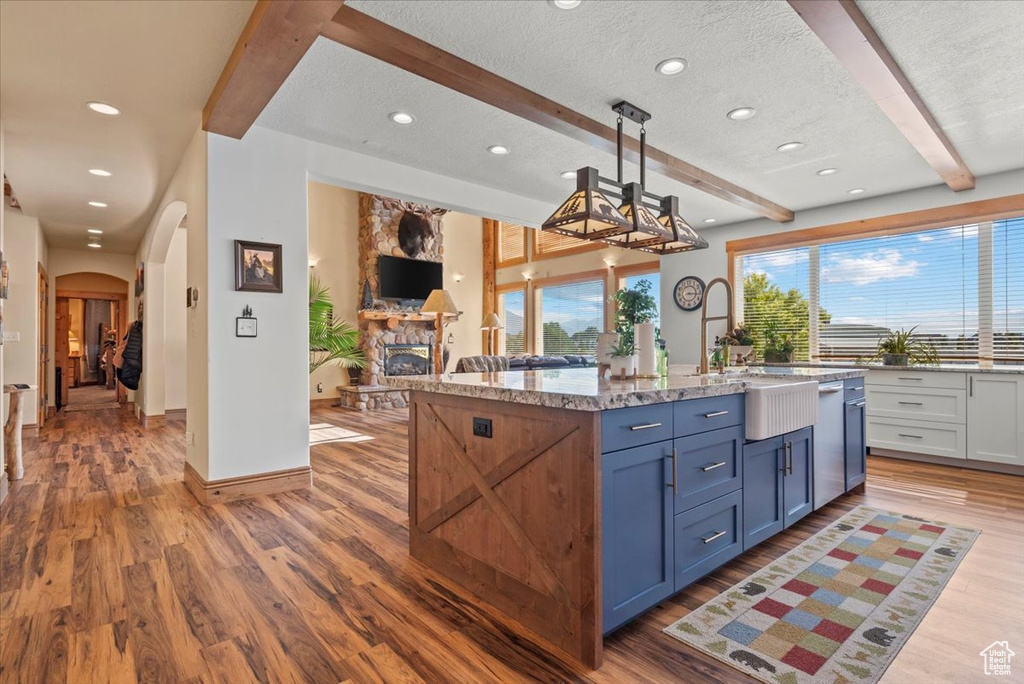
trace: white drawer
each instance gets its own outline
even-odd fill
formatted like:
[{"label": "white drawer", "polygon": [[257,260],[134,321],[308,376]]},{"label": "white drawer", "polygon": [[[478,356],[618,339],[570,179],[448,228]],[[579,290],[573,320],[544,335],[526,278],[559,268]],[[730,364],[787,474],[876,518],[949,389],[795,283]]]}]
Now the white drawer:
[{"label": "white drawer", "polygon": [[874,369],[869,371],[866,377],[867,386],[878,385],[914,388],[956,389],[966,390],[966,372],[952,371],[953,372],[922,371],[906,369],[880,370]]},{"label": "white drawer", "polygon": [[932,455],[966,460],[966,426],[959,424],[930,423],[922,421],[904,420],[895,420],[884,418],[873,418],[869,416],[866,424],[867,444],[872,449],[877,448]]},{"label": "white drawer", "polygon": [[953,389],[907,388],[869,385],[866,389],[867,411],[868,417],[879,417],[945,422],[966,424],[966,391]]}]

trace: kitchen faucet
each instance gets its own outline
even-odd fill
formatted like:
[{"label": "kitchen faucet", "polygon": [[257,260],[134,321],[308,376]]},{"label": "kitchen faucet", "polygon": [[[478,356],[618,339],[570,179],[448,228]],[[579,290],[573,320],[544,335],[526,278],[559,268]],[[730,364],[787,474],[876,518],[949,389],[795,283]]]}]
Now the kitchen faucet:
[{"label": "kitchen faucet", "polygon": [[[735,326],[734,313],[734,304],[733,288],[727,279],[719,277],[710,281],[705,288],[701,311],[701,356],[700,371],[701,375],[709,373],[709,364],[707,339],[708,323],[712,321],[727,320],[728,334],[731,334]],[[718,282],[725,287],[727,296],[727,316],[708,317],[708,304],[710,291]],[[719,371],[724,372],[723,366]]]}]

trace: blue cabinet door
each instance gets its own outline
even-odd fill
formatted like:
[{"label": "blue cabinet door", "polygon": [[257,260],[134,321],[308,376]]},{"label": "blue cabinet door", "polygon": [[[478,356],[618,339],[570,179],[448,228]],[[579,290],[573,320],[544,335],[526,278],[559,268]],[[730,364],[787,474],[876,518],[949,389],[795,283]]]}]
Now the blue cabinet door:
[{"label": "blue cabinet door", "polygon": [[861,484],[866,480],[866,470],[865,399],[860,399],[846,402],[845,407],[845,486],[848,491]]},{"label": "blue cabinet door", "polygon": [[813,428],[809,427],[786,434],[783,438],[786,444],[787,460],[786,474],[783,480],[783,496],[785,507],[784,526],[787,528],[813,510]]},{"label": "blue cabinet door", "polygon": [[671,595],[674,590],[674,550],[672,472],[672,441],[666,441],[602,455],[602,496],[603,628],[607,633]]},{"label": "blue cabinet door", "polygon": [[735,491],[675,516],[675,590],[679,591],[706,575],[741,553],[743,549],[743,504],[741,491]]},{"label": "blue cabinet door", "polygon": [[743,490],[742,500],[744,551],[784,529],[783,472],[783,440],[781,436],[745,444],[743,448]]}]

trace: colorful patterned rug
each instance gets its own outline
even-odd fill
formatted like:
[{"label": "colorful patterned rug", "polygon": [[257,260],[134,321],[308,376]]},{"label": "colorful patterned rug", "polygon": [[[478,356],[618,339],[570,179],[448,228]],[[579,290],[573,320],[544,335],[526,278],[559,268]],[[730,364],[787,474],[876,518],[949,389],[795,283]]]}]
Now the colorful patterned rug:
[{"label": "colorful patterned rug", "polygon": [[768,684],[870,684],[878,681],[941,592],[980,531],[860,506],[768,566],[665,629],[666,633]]}]

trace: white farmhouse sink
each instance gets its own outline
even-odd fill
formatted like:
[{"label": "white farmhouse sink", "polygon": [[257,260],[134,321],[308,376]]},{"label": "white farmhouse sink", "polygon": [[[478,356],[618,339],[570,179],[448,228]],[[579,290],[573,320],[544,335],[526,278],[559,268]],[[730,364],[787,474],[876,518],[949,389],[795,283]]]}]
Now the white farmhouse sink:
[{"label": "white farmhouse sink", "polygon": [[808,381],[753,380],[745,393],[745,415],[746,421],[745,436],[747,440],[760,440],[814,425],[818,418],[818,381]]}]

